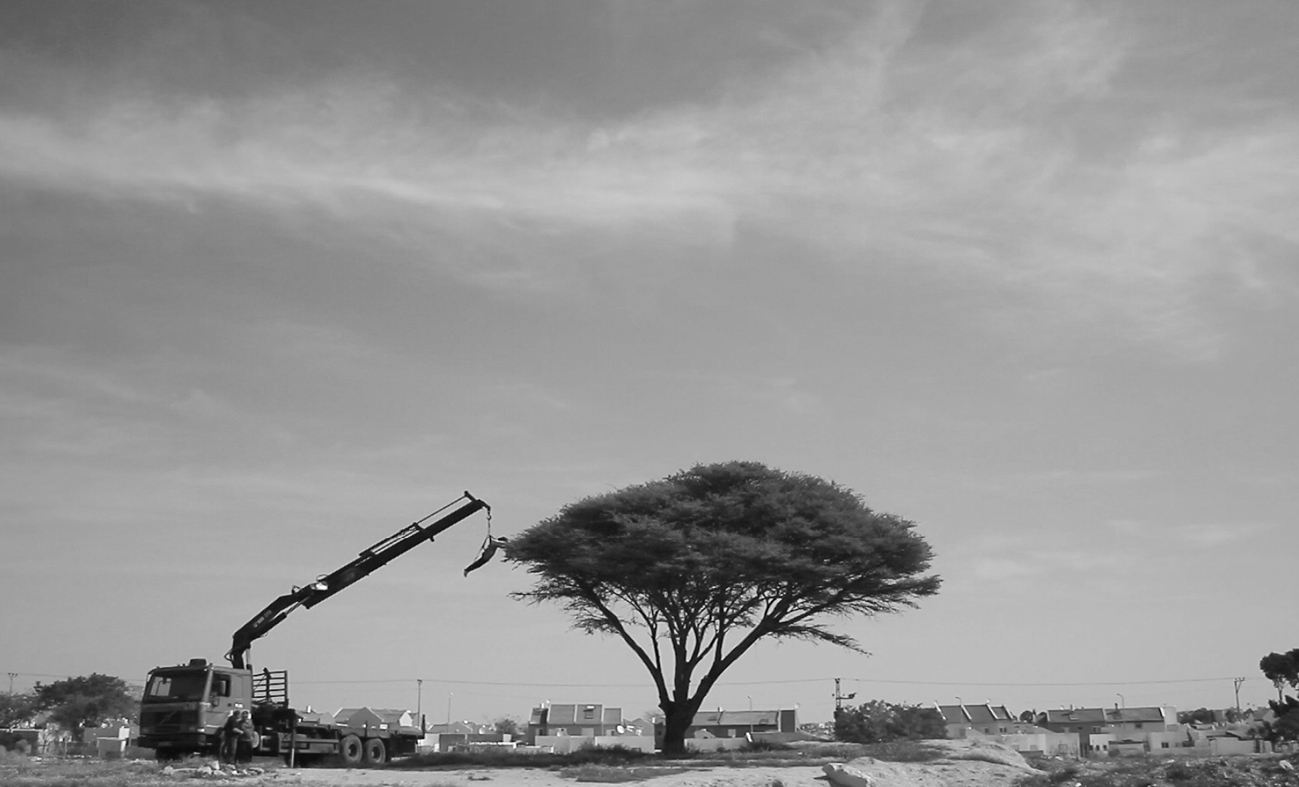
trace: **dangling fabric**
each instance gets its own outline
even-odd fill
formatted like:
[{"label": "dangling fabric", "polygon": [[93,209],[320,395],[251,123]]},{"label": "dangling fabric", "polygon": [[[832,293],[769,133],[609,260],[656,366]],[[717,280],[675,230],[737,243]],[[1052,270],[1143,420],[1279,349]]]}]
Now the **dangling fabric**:
[{"label": "dangling fabric", "polygon": [[485,541],[481,552],[478,558],[472,563],[464,569],[464,576],[488,563],[491,559],[501,547],[508,543],[508,539],[504,537],[497,538],[489,535]]}]

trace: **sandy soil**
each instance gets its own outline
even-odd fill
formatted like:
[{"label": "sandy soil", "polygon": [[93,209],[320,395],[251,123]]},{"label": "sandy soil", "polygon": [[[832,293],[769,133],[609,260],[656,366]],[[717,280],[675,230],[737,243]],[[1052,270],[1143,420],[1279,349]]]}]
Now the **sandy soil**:
[{"label": "sandy soil", "polygon": [[[555,771],[526,769],[435,770],[431,771],[319,769],[281,769],[258,780],[265,785],[298,785],[302,787],[492,787],[577,787],[582,784]],[[871,776],[879,787],[1011,787],[1028,772],[1022,769],[992,763],[967,761],[939,761],[919,764],[873,763],[853,762],[854,766]],[[772,787],[778,783],[783,787],[833,787],[820,767],[798,767],[710,768],[662,776],[630,784],[648,787]]]},{"label": "sandy soil", "polygon": [[[413,771],[400,769],[365,770],[357,769],[286,769],[282,768],[259,779],[266,787],[296,785],[303,787],[502,787],[577,787],[583,783],[559,770],[517,768]],[[869,777],[877,787],[1011,787],[1033,771],[1017,753],[995,744],[972,749],[966,744],[951,746],[949,757],[923,763],[892,763],[863,758],[844,763]],[[648,787],[841,787],[828,780],[823,765],[783,767],[708,767],[673,773],[630,784]]]}]

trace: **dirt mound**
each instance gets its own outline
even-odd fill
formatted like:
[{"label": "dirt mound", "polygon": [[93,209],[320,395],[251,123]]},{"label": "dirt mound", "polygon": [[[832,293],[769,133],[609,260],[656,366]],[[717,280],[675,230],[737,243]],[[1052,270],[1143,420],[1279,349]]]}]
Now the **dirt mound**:
[{"label": "dirt mound", "polygon": [[870,783],[884,787],[1010,787],[1028,774],[1037,773],[1018,752],[1004,745],[985,741],[924,741],[924,747],[933,751],[936,758],[921,762],[886,762],[870,757],[852,759],[841,768],[826,766],[827,779],[836,787],[862,787],[859,777],[865,777]]},{"label": "dirt mound", "polygon": [[927,743],[947,751],[943,759],[982,761],[1032,771],[1036,771],[1019,752],[1003,744],[990,741],[974,740],[941,740]]}]

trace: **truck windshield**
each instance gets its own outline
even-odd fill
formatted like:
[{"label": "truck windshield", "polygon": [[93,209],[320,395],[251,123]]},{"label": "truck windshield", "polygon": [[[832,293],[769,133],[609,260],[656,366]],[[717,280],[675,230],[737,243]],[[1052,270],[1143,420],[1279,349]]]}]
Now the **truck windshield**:
[{"label": "truck windshield", "polygon": [[147,701],[192,701],[205,699],[208,675],[206,670],[189,672],[154,673],[150,678],[143,697]]}]

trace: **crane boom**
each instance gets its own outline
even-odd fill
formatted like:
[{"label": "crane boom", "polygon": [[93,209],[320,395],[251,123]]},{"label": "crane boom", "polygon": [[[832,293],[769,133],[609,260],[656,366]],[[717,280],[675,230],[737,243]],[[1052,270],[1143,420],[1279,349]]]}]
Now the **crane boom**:
[{"label": "crane boom", "polygon": [[[310,608],[348,587],[421,543],[432,540],[435,536],[480,510],[488,510],[490,519],[490,506],[467,491],[460,498],[362,551],[357,558],[340,568],[302,587],[297,587],[276,599],[234,633],[231,650],[225,656],[236,669],[251,667],[244,662],[253,641],[263,636],[282,621],[291,612],[299,606]],[[423,524],[448,508],[467,499],[467,503],[427,525]]]}]

